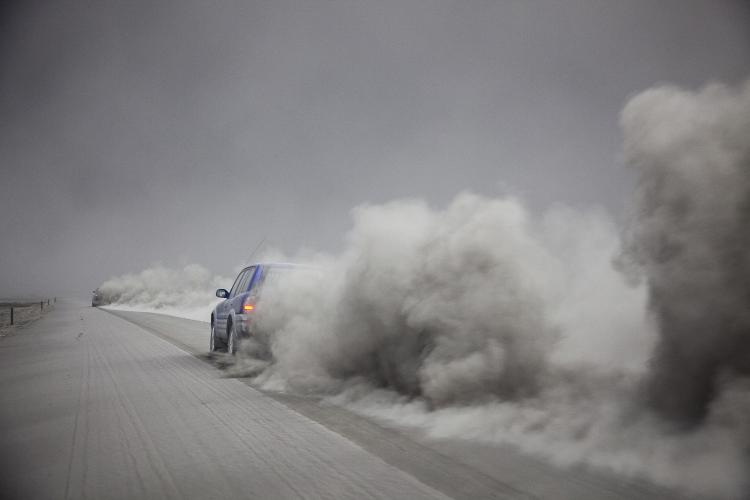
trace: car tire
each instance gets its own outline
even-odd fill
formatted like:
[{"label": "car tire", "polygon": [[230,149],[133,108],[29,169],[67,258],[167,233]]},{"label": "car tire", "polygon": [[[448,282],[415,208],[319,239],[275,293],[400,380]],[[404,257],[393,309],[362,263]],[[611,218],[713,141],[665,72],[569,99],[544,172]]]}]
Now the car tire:
[{"label": "car tire", "polygon": [[209,352],[213,353],[214,352],[218,352],[223,351],[226,347],[226,343],[223,343],[220,338],[217,337],[215,333],[215,327],[213,323],[211,325],[209,345]]},{"label": "car tire", "polygon": [[238,341],[233,324],[230,323],[228,331],[227,340],[227,348],[226,352],[231,355],[235,355],[237,351]]}]

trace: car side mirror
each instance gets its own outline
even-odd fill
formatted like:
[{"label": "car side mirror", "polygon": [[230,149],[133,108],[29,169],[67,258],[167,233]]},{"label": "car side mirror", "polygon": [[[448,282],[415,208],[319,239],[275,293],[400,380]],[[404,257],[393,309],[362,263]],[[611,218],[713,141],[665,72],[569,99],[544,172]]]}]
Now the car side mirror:
[{"label": "car side mirror", "polygon": [[225,289],[217,289],[216,292],[216,297],[223,298],[225,299],[229,297],[229,292]]}]

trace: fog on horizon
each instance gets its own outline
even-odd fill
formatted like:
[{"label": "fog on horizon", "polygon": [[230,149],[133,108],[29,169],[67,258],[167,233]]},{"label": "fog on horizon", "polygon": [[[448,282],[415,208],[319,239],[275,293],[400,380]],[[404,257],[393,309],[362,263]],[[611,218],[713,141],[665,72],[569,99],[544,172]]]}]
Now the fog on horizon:
[{"label": "fog on horizon", "polygon": [[577,0],[569,2],[472,2],[238,2],[229,9],[193,1],[170,4],[143,1],[97,4],[70,1],[17,3],[0,11],[0,157],[3,161],[0,188],[0,297],[88,291],[109,277],[152,265],[195,262],[225,276],[263,240],[290,253],[301,247],[335,250],[351,223],[350,210],[359,204],[418,197],[441,207],[465,189],[489,196],[514,192],[536,211],[552,205],[602,206],[617,218],[624,212],[635,178],[618,160],[622,144],[617,115],[629,97],[660,82],[695,88],[714,80],[736,83],[746,79],[750,60],[750,10],[746,2],[713,0],[606,2]]}]

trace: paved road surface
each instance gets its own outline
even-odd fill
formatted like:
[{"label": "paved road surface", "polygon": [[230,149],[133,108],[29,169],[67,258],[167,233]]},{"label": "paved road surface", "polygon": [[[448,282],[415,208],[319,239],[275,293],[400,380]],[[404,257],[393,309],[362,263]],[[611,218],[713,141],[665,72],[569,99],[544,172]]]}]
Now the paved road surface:
[{"label": "paved road surface", "polygon": [[272,499],[301,498],[382,499],[557,498],[583,499],[666,498],[667,493],[645,485],[626,483],[581,471],[563,471],[499,448],[456,442],[431,443],[310,398],[260,392],[243,379],[224,378],[221,371],[205,361],[207,331],[204,323],[152,314],[108,312],[76,303],[58,301],[58,310],[0,340],[0,498],[194,498],[198,499],[245,498]]}]

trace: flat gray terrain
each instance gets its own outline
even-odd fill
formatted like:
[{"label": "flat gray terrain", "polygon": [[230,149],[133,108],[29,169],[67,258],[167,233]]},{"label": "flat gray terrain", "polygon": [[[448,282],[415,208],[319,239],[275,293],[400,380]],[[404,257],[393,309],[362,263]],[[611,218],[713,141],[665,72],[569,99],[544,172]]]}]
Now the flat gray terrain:
[{"label": "flat gray terrain", "polygon": [[301,498],[409,498],[567,498],[572,499],[669,498],[669,493],[644,485],[622,481],[581,470],[561,470],[506,449],[457,441],[433,443],[408,430],[387,428],[348,411],[310,398],[260,392],[245,379],[224,378],[223,372],[206,361],[207,324],[154,314],[110,312],[58,300],[56,311],[0,340],[0,498],[247,498],[270,499]]}]

